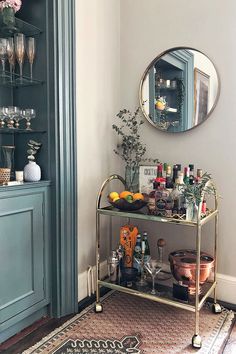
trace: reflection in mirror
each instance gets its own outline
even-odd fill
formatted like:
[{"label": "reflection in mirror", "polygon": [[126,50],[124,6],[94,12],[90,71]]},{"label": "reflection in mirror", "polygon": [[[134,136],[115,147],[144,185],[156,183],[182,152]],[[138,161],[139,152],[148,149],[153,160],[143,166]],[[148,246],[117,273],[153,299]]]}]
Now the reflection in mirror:
[{"label": "reflection in mirror", "polygon": [[216,69],[214,65],[207,56],[195,49],[181,47],[168,50],[156,58],[149,66],[145,72],[141,81],[140,90],[140,103],[143,112],[148,121],[157,128],[169,132],[182,132],[193,128],[205,121],[213,111],[217,102],[219,95],[219,78]]}]

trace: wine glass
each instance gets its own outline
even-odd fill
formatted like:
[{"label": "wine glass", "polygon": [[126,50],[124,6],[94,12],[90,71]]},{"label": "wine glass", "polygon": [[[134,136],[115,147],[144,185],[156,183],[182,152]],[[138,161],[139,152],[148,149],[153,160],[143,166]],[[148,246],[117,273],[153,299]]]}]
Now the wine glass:
[{"label": "wine glass", "polygon": [[0,38],[0,58],[2,65],[2,77],[5,77],[6,76],[5,69],[5,64],[7,56],[7,39],[5,38]]},{"label": "wine glass", "polygon": [[151,294],[154,295],[160,295],[160,293],[155,290],[155,278],[157,274],[161,271],[161,267],[159,267],[159,265],[158,261],[154,259],[150,259],[149,262],[145,263],[144,266],[144,267],[151,276],[152,278],[152,287]]},{"label": "wine glass", "polygon": [[4,128],[5,126],[5,120],[8,112],[8,108],[6,107],[0,107],[0,128]]},{"label": "wine glass", "polygon": [[26,130],[32,130],[31,127],[31,121],[30,123],[31,119],[32,119],[36,117],[36,114],[35,109],[29,108],[22,111],[22,117],[26,119],[27,123],[26,124]]},{"label": "wine glass", "polygon": [[28,38],[27,47],[27,55],[29,60],[30,66],[30,74],[31,82],[33,79],[33,71],[32,73],[34,59],[35,59],[36,46],[36,42],[35,38],[31,37]]},{"label": "wine glass", "polygon": [[15,129],[14,125],[14,121],[15,117],[19,116],[20,114],[20,110],[19,108],[14,106],[10,106],[9,108],[8,106],[8,110],[7,114],[8,120],[7,124],[8,128],[13,129]]},{"label": "wine glass", "polygon": [[25,35],[21,33],[17,33],[14,38],[15,44],[15,50],[16,56],[20,69],[20,81],[24,80],[23,79],[23,66],[25,54]]},{"label": "wine glass", "polygon": [[19,121],[23,119],[22,110],[19,109],[19,113],[18,114],[14,116],[15,126],[16,129],[19,129]]},{"label": "wine glass", "polygon": [[13,80],[13,72],[15,65],[15,55],[14,42],[13,38],[7,38],[7,54],[10,67],[10,77],[11,83]]},{"label": "wine glass", "polygon": [[139,281],[135,284],[138,286],[145,286],[149,284],[145,281],[144,276],[144,268],[146,263],[149,262],[149,261],[151,257],[149,256],[147,256],[142,253],[139,257],[134,256],[135,261],[140,265],[141,274],[140,281]]}]

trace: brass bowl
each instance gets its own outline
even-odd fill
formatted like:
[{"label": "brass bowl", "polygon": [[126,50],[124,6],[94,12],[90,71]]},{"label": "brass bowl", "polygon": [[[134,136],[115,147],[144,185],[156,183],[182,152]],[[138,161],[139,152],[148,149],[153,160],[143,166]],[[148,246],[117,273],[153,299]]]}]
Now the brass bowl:
[{"label": "brass bowl", "polygon": [[121,198],[114,202],[108,197],[108,200],[111,205],[116,208],[120,210],[127,211],[135,211],[140,209],[147,205],[147,201],[146,199],[142,200],[136,200],[132,202],[128,202],[126,199],[122,198]]},{"label": "brass bowl", "polygon": [[[196,258],[197,254],[195,250],[177,250],[169,254],[169,258],[171,270],[172,274],[176,280],[188,286],[190,294],[196,294],[196,283],[195,285],[196,277]],[[205,252],[200,252],[200,283],[201,285],[205,283],[209,277],[214,267],[215,262],[213,257]]]}]

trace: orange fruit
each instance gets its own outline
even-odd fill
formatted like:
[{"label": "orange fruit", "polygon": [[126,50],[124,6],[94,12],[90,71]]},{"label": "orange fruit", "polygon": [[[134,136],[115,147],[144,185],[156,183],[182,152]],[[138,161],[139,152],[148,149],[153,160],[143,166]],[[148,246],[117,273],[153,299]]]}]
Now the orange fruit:
[{"label": "orange fruit", "polygon": [[135,193],[133,196],[133,200],[144,200],[144,197],[142,193]]},{"label": "orange fruit", "polygon": [[124,198],[125,199],[128,195],[132,196],[134,194],[128,191],[122,191],[119,196],[120,198]]}]

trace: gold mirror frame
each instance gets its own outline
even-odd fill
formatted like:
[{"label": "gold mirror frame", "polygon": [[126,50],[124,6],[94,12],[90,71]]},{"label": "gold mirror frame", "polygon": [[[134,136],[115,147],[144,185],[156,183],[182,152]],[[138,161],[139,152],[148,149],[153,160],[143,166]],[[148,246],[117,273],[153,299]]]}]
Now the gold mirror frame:
[{"label": "gold mirror frame", "polygon": [[[174,47],[164,51],[157,56],[152,61],[148,66],[144,72],[141,79],[139,87],[139,103],[143,114],[149,123],[157,129],[164,132],[171,133],[183,133],[191,130],[197,127],[203,123],[207,120],[214,110],[218,102],[220,94],[221,89],[221,85],[219,73],[215,65],[209,56],[205,54],[199,50],[191,47],[187,47],[184,46],[180,47]],[[216,96],[214,102],[214,103],[204,119],[199,123],[185,130],[175,131],[173,132],[163,129],[153,122],[153,121],[147,114],[144,108],[142,96],[144,80],[145,80],[147,75],[149,71],[159,59],[160,59],[165,55],[169,53],[178,50],[190,50],[198,52],[205,56],[211,63],[215,70],[217,79],[218,85]],[[194,103],[194,107],[196,105],[195,101]],[[194,71],[194,76],[195,74],[195,69]]]}]

